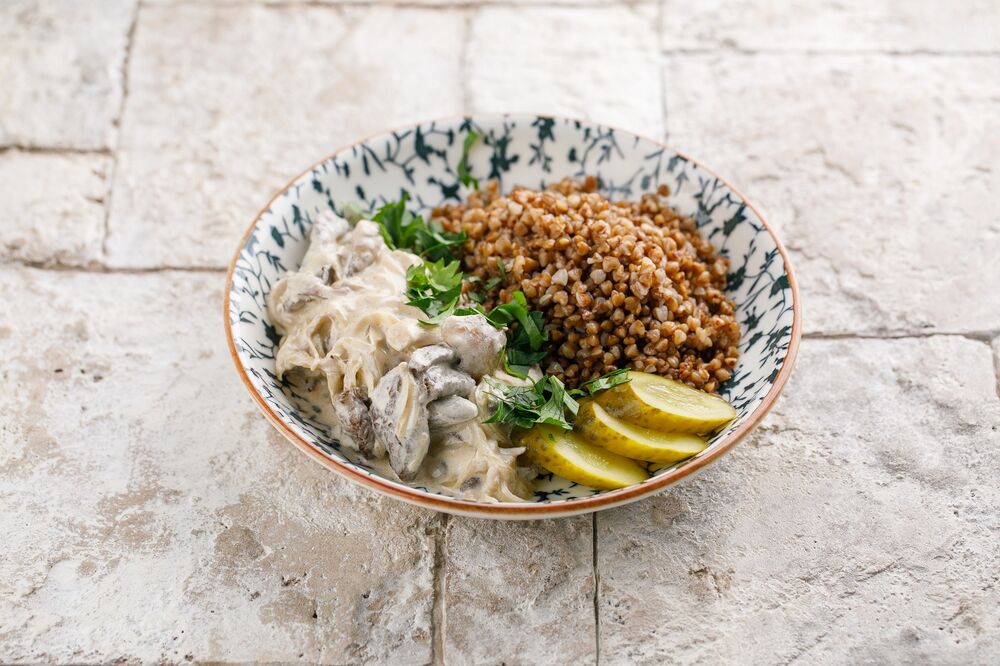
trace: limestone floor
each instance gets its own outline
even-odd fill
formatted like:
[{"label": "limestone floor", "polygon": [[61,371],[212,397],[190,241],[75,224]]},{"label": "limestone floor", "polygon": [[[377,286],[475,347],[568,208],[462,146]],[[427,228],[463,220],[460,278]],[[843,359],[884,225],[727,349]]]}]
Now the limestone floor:
[{"label": "limestone floor", "polygon": [[[1000,660],[1000,7],[991,1],[843,0],[839,2],[465,1],[7,0],[0,4],[0,575],[0,662],[269,662],[427,664],[992,664]],[[243,228],[271,193],[301,168],[346,142],[393,125],[465,111],[537,111],[586,117],[662,138],[714,166],[759,204],[788,245],[802,289],[806,332],[795,373],[775,409],[751,438],[695,479],[649,500],[593,516],[520,525],[443,517],[354,488],[293,450],[259,417],[231,368],[222,330],[223,270]]]}]

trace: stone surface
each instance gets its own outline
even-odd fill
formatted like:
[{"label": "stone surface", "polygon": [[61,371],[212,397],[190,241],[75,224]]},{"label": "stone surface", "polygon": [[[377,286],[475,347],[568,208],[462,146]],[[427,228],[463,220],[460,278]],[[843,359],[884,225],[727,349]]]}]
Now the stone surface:
[{"label": "stone surface", "polygon": [[0,79],[0,147],[9,146],[90,149],[106,149],[112,147],[123,91],[122,73],[129,33],[137,0],[107,0],[99,3],[77,2],[73,0],[8,0],[0,4]]},{"label": "stone surface", "polygon": [[[1000,9],[985,0],[950,3],[845,0],[837,3],[629,2],[518,0],[519,8],[462,0],[280,1],[109,0],[101,3],[13,0],[0,5],[0,249],[0,534],[0,662],[266,662],[434,664],[885,663],[988,664],[1000,653],[1000,486],[1000,225],[994,193],[1000,192]],[[699,476],[655,498],[591,517],[511,525],[437,515],[362,491],[306,459],[266,425],[235,378],[225,346],[220,311],[222,273],[160,270],[166,267],[223,267],[244,227],[274,191],[308,164],[346,143],[389,126],[464,111],[541,111],[586,117],[660,138],[716,167],[758,204],[789,246],[801,286],[807,332],[797,369],[776,409],[747,441]],[[18,263],[76,265],[110,273],[25,268]],[[107,208],[111,226],[105,255],[102,243]]]},{"label": "stone surface", "polygon": [[67,265],[83,265],[94,262],[100,257],[105,215],[105,199],[108,189],[109,157],[100,155],[26,153],[18,150],[0,151],[0,198],[4,203],[6,212],[0,228],[0,259],[16,259],[21,261]]},{"label": "stone surface", "polygon": [[0,530],[4,535],[4,555],[0,560],[0,657],[5,661],[217,661],[369,662],[422,664],[430,662],[435,516],[357,488],[309,460],[279,437],[256,411],[234,374],[224,343],[220,310],[222,276],[175,273],[112,275],[21,269],[0,269],[0,298],[5,304],[0,343],[4,391],[0,398]]},{"label": "stone surface", "polygon": [[136,30],[122,140],[111,212],[108,262],[114,266],[226,266],[240,236],[255,215],[283,184],[326,154],[369,134],[410,121],[460,113],[459,70],[463,14],[415,9],[295,6],[267,7],[242,5],[144,8]]},{"label": "stone surface", "polygon": [[601,662],[615,664],[658,663],[986,663],[1000,651],[1000,550],[1000,490],[995,479],[1000,460],[1000,407],[987,343],[956,337],[889,340],[805,341],[793,379],[766,425],[728,457],[689,482],[648,501],[598,515]]},{"label": "stone surface", "polygon": [[694,3],[677,0],[663,0],[663,44],[666,49],[694,49],[729,48],[765,51],[840,51],[881,50],[897,52],[930,52],[997,53],[1000,42],[1000,7],[989,0],[966,0],[944,4],[930,0],[845,0],[834,3],[820,3],[803,0],[751,3],[734,0],[710,0]]},{"label": "stone surface", "polygon": [[446,532],[443,606],[444,662],[450,665],[511,663],[526,664],[595,664],[595,639],[592,517],[582,516],[569,519],[512,523],[456,518],[450,518]]},{"label": "stone surface", "polygon": [[487,7],[475,11],[470,30],[467,72],[470,109],[475,112],[512,112],[545,113],[595,120],[659,139],[663,135],[662,89],[659,77],[660,59],[656,46],[657,11],[655,7],[639,4],[582,11],[578,8],[530,8]]},{"label": "stone surface", "polygon": [[1000,191],[1000,58],[853,56],[790,58],[775,56],[699,55],[671,57],[665,74],[671,143],[716,167],[765,212],[781,231],[802,289],[806,332],[871,335],[922,332],[979,332],[1000,330],[1000,262],[1000,218],[993,193]]},{"label": "stone surface", "polygon": [[[392,7],[397,6],[422,6],[446,9],[457,9],[469,5],[483,5],[496,4],[495,0],[372,0],[367,4]],[[631,5],[642,3],[647,4],[655,4],[656,0],[511,0],[504,4],[522,5],[606,5],[610,4]],[[309,0],[312,4],[333,6],[358,4],[357,0]],[[143,5],[159,5],[184,4],[190,0],[144,0]],[[264,5],[276,5],[289,4],[289,0],[251,0],[251,2]],[[232,0],[205,0],[205,3],[232,4]]]}]

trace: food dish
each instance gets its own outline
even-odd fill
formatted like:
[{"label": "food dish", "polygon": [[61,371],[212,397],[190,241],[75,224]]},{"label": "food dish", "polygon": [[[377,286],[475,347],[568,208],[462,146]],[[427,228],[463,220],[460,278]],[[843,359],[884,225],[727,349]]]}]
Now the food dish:
[{"label": "food dish", "polygon": [[[787,374],[799,331],[794,284],[778,245],[756,214],[721,182],[680,156],[623,133],[568,120],[499,116],[427,124],[362,143],[318,165],[289,187],[255,223],[235,260],[226,306],[236,365],[270,419],[299,444],[349,476],[404,499],[447,510],[503,517],[555,515],[602,507],[641,496],[715,458],[761,416]],[[548,402],[576,403],[562,384],[581,387],[623,362],[720,392],[736,406],[736,419],[699,452],[697,440],[677,434],[665,440],[620,405],[642,389],[642,376],[583,401],[584,423],[572,437],[539,437],[484,421],[498,410],[476,407],[516,395],[532,361],[545,360],[546,378],[534,367],[527,382]],[[477,221],[491,226],[500,207],[524,223],[541,206],[565,207],[570,215],[586,206],[621,216],[630,210],[606,203],[636,193],[631,211],[663,218],[668,207],[638,193],[671,189],[670,203],[694,218],[671,229],[689,234],[659,246],[632,233],[658,224],[638,224],[621,234],[622,219],[597,236],[565,235],[574,246],[512,250],[517,233],[498,244],[495,232],[474,239]],[[625,482],[597,480],[588,487],[545,473],[534,489],[515,458],[522,444],[536,464],[552,452],[579,463],[581,434],[605,444],[617,438],[617,451],[657,460],[636,467],[645,481],[623,490],[602,490]],[[456,245],[479,286],[459,299],[441,297],[455,292],[439,242],[460,230],[474,238]],[[544,270],[539,253],[568,249],[579,259],[625,255],[598,247],[610,239],[637,255],[634,263],[582,268],[551,255]],[[408,209],[426,214],[436,206],[448,229],[425,231],[425,240],[400,248],[401,233],[413,236]],[[496,180],[499,188],[480,204],[461,204],[462,181],[476,174]],[[534,329],[556,333],[547,348],[525,343],[517,359],[500,351]],[[698,249],[667,275],[654,274],[672,259],[654,252]],[[383,219],[350,224],[352,200]],[[512,274],[498,284],[488,262],[497,255]],[[560,180],[567,173],[582,182],[588,163],[599,181],[577,186]],[[524,147],[542,156],[535,168],[518,167]],[[542,307],[538,314],[502,305],[520,295],[522,306]],[[730,290],[723,294],[727,258],[740,264],[728,271]],[[749,243],[734,253],[738,230]],[[720,251],[698,246],[701,233]],[[555,194],[530,191],[555,183]],[[737,353],[738,317],[745,328]],[[475,136],[483,137],[480,149],[468,149]],[[453,445],[434,438],[443,428]],[[353,427],[328,428],[332,420]],[[480,307],[468,299],[479,292]],[[548,460],[549,471],[564,470]],[[246,333],[264,333],[251,342]]]}]

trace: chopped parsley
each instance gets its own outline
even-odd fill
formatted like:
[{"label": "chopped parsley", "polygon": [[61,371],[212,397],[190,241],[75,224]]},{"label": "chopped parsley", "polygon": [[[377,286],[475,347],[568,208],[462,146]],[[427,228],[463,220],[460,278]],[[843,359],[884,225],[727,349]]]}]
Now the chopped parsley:
[{"label": "chopped parsley", "polygon": [[485,300],[489,292],[502,284],[503,280],[499,277],[493,277],[484,282],[477,276],[467,276],[466,281],[472,284],[482,284],[482,290],[472,290],[466,293],[472,301],[478,304],[482,304]]},{"label": "chopped parsley", "polygon": [[406,273],[407,287],[405,294],[408,304],[420,308],[429,317],[419,322],[426,325],[438,325],[446,318],[455,313],[461,295],[463,274],[460,270],[459,262],[454,260],[447,263],[443,259],[433,262],[425,261],[408,268]]},{"label": "chopped parsley", "polygon": [[[494,327],[501,328],[508,325],[507,343],[503,360],[505,371],[518,378],[526,378],[530,368],[542,360],[547,353],[542,347],[548,339],[544,324],[542,312],[529,310],[526,298],[521,290],[512,293],[513,300],[495,307],[489,312],[479,310]],[[516,321],[517,327],[509,326]]]},{"label": "chopped parsley", "polygon": [[500,382],[487,378],[487,393],[497,401],[497,407],[484,423],[509,423],[522,428],[530,428],[537,424],[552,425],[568,430],[572,429],[572,424],[566,417],[567,409],[573,416],[577,413],[579,406],[575,399],[567,392],[563,383],[556,376],[546,375],[529,386],[516,386]]},{"label": "chopped parsley", "polygon": [[485,423],[507,423],[523,428],[530,428],[538,424],[555,426],[568,430],[573,429],[572,421],[580,408],[576,398],[591,395],[629,381],[626,369],[619,369],[583,384],[579,389],[567,390],[562,382],[555,376],[547,375],[528,386],[511,385],[487,378],[488,394],[498,402],[495,409]]},{"label": "chopped parsley", "polygon": [[390,248],[407,250],[433,261],[453,258],[453,248],[467,241],[465,233],[452,233],[444,231],[439,222],[434,220],[428,223],[422,217],[415,215],[406,209],[406,203],[409,198],[405,191],[399,201],[384,204],[371,219],[379,225],[382,237]]},{"label": "chopped parsley", "polygon": [[488,313],[483,313],[494,327],[500,328],[514,321],[518,322],[526,337],[528,343],[533,351],[538,351],[547,339],[547,335],[544,331],[542,323],[542,313],[537,311],[529,311],[525,295],[520,291],[515,291],[512,295],[513,300],[495,307]]},{"label": "chopped parsley", "polygon": [[628,382],[630,381],[627,368],[622,368],[610,372],[584,383],[577,389],[570,390],[574,397],[582,397],[595,395],[597,393]]},{"label": "chopped parsley", "polygon": [[472,176],[469,164],[469,153],[471,148],[479,138],[479,134],[474,131],[469,131],[466,135],[463,144],[462,156],[457,166],[457,172],[460,183],[464,186],[479,190],[479,180]]}]

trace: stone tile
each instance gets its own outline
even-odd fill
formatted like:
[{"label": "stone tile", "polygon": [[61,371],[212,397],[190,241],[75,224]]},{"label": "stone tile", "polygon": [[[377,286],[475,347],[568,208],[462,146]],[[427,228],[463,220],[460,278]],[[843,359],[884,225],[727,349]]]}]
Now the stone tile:
[{"label": "stone tile", "polygon": [[711,55],[670,57],[665,76],[671,143],[702,159],[728,177],[777,224],[791,253],[802,290],[807,333],[907,334],[921,332],[980,332],[1000,329],[1000,263],[1000,219],[994,199],[1000,185],[996,156],[1000,151],[1000,59],[974,58],[862,56],[818,56],[793,59],[775,56]]},{"label": "stone tile", "polygon": [[659,74],[661,60],[656,47],[657,8],[649,5],[629,5],[625,7],[581,8],[530,8],[489,7],[476,10],[471,26],[467,72],[471,107],[474,112],[496,112],[503,111],[567,115],[618,126],[647,136],[659,138],[663,133],[661,84]]},{"label": "stone tile", "polygon": [[598,516],[602,662],[611,664],[696,663],[987,663],[1000,649],[1000,590],[997,586],[1000,493],[995,477],[1000,460],[1000,410],[988,345],[962,337],[936,337],[890,340],[804,341],[795,374],[773,413],[755,435],[698,477],[653,499]]},{"label": "stone tile", "polygon": [[213,6],[144,7],[136,32],[120,156],[111,215],[108,261],[115,266],[222,266],[228,263],[243,230],[272,194],[293,176],[323,156],[362,137],[410,121],[460,113],[459,70],[463,18],[461,12],[393,8],[265,7],[243,5]]},{"label": "stone tile", "polygon": [[44,271],[0,268],[0,294],[6,313],[0,328],[3,391],[0,395],[0,530],[4,535],[4,555],[0,560],[0,654],[4,662],[227,661],[424,664],[430,661],[435,515],[358,489],[316,464],[280,438],[259,415],[237,379],[223,342],[220,300],[221,275],[169,272],[134,275]]},{"label": "stone tile", "polygon": [[451,517],[446,532],[443,606],[444,662],[450,665],[483,664],[595,664],[595,638],[592,517],[583,516],[558,520],[507,523]]},{"label": "stone tile", "polygon": [[[369,0],[369,4],[384,6],[423,6],[447,9],[457,6],[462,6],[482,4],[496,4],[495,0]],[[657,0],[511,0],[506,4],[523,5],[632,5],[641,3],[652,4]],[[183,4],[191,0],[144,0],[143,5],[172,5]],[[314,4],[341,5],[358,4],[356,0],[311,0]],[[276,5],[289,4],[289,0],[249,0],[249,2],[265,5]],[[221,4],[231,4],[233,0],[206,0],[206,2]]]},{"label": "stone tile", "polygon": [[84,149],[107,149],[113,145],[114,132],[123,93],[122,74],[130,26],[134,15],[136,0],[109,0],[99,3],[77,2],[73,0],[9,0],[0,4],[0,78],[3,84],[0,90],[0,146],[21,146]]},{"label": "stone tile", "polygon": [[9,150],[0,152],[0,198],[5,202],[6,214],[0,229],[0,259],[67,265],[83,265],[97,261],[100,257],[105,215],[104,200],[106,196],[110,158],[104,155],[31,153]]},{"label": "stone tile", "polygon": [[666,49],[707,49],[726,47],[744,50],[777,51],[840,51],[879,50],[899,52],[997,52],[1000,41],[1000,7],[989,0],[965,0],[946,4],[925,0],[912,1],[890,0],[849,0],[833,3],[819,3],[800,0],[781,2],[742,3],[737,0],[710,0],[696,3],[663,0],[664,23],[663,44]]}]

